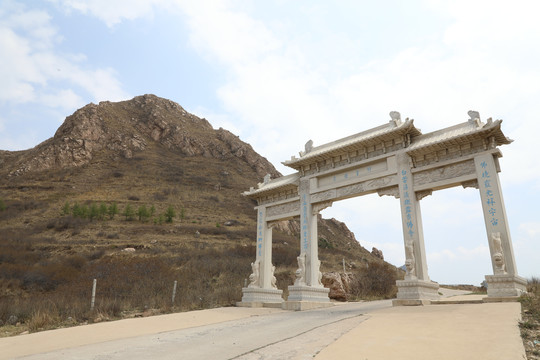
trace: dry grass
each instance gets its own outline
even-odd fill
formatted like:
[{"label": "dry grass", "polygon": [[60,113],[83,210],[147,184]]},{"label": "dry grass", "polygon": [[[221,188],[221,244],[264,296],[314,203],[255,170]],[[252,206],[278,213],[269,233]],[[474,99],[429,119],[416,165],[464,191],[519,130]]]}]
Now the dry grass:
[{"label": "dry grass", "polygon": [[[239,194],[262,180],[244,160],[189,157],[149,141],[146,151],[135,153],[132,159],[116,158],[110,153],[97,154],[91,163],[82,167],[32,173],[19,177],[0,176],[0,198],[3,202],[0,218],[0,318],[4,335],[129,316],[135,312],[171,312],[233,305],[242,298],[241,288],[251,271],[250,264],[255,258],[256,220],[255,203]],[[340,271],[344,257],[349,270],[358,270],[374,260],[368,252],[331,223],[320,224],[320,234],[333,246],[321,247],[322,271]],[[276,266],[277,285],[287,293],[287,285],[293,284],[299,250],[299,234],[274,231],[273,261]],[[117,204],[118,213],[115,217],[97,215],[91,218],[75,216],[72,211],[74,204],[93,208]],[[155,208],[154,218],[128,221],[121,215],[128,204],[135,210]],[[97,279],[97,292],[94,312],[89,311],[93,278]],[[170,206],[177,213],[170,224],[158,219]],[[172,301],[172,287],[176,279],[178,287],[174,305]],[[135,248],[135,253],[122,252],[126,248]],[[70,212],[64,210],[67,202]]]},{"label": "dry grass", "polygon": [[521,296],[519,300],[522,305],[522,320],[520,323],[520,329],[526,352],[527,359],[531,360],[540,358],[540,282],[540,278],[536,277],[532,277],[528,282],[527,289],[528,293]]}]

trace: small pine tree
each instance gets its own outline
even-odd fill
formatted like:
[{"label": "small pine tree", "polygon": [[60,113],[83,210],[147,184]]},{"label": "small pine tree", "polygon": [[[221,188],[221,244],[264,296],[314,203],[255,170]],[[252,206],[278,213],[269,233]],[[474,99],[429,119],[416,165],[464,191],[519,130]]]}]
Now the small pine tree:
[{"label": "small pine tree", "polygon": [[89,213],[89,209],[87,205],[86,204],[81,206],[81,218],[83,218],[83,219],[88,217]]},{"label": "small pine tree", "polygon": [[145,205],[141,205],[143,206],[139,206],[137,213],[138,215],[139,221],[143,222],[147,221],[150,216],[150,212],[146,207]]},{"label": "small pine tree", "polygon": [[7,207],[5,203],[1,198],[0,200],[0,211],[5,211]]},{"label": "small pine tree", "polygon": [[152,205],[149,211],[150,213],[150,217],[154,216],[155,212],[155,210],[156,210],[154,205]]},{"label": "small pine tree", "polygon": [[66,216],[70,214],[71,212],[71,210],[70,205],[68,201],[66,201],[62,209],[61,215]]},{"label": "small pine tree", "polygon": [[88,216],[91,221],[98,217],[99,215],[99,208],[96,203],[92,203],[89,209]]},{"label": "small pine tree", "polygon": [[166,222],[171,223],[173,222],[173,219],[176,215],[176,213],[173,207],[170,205],[167,209],[164,215],[166,219]]},{"label": "small pine tree", "polygon": [[82,208],[77,202],[73,205],[72,209],[72,213],[74,217],[78,217],[82,218]]},{"label": "small pine tree", "polygon": [[111,220],[114,219],[115,215],[117,215],[119,211],[116,203],[112,203],[109,207],[108,209],[108,213],[109,217]]},{"label": "small pine tree", "polygon": [[103,220],[107,214],[108,209],[106,204],[102,202],[100,205],[99,210],[99,217],[98,215],[99,220]]},{"label": "small pine tree", "polygon": [[127,222],[128,221],[132,221],[135,214],[134,210],[133,209],[129,203],[128,203],[124,209],[123,215],[125,216]]}]

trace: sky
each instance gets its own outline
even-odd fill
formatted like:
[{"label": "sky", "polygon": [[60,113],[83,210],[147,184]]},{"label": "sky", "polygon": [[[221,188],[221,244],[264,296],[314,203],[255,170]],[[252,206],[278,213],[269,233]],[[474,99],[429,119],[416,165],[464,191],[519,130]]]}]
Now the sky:
[{"label": "sky", "polygon": [[[32,1],[0,0],[0,150],[26,150],[53,136],[66,117],[89,102],[118,101],[149,93],[173,100],[193,114],[208,119],[214,127],[228,129],[253,146],[257,152],[271,161],[284,176],[295,171],[280,164],[300,151],[310,138],[316,146],[387,123],[390,111],[400,111],[402,118],[414,119],[416,127],[426,133],[467,121],[469,109],[479,111],[482,120],[503,119],[502,131],[515,142],[501,147],[503,154],[500,176],[519,276],[540,276],[540,167],[535,149],[540,132],[537,105],[540,99],[540,5],[537,1],[413,0],[409,1],[319,0],[274,1],[92,0],[52,0]],[[478,189],[457,188],[438,191],[421,201],[424,236],[430,278],[442,284],[480,284],[492,270]],[[386,260],[400,267],[405,258],[398,199],[370,195],[339,202],[321,213],[345,222],[363,247],[382,249]]]}]

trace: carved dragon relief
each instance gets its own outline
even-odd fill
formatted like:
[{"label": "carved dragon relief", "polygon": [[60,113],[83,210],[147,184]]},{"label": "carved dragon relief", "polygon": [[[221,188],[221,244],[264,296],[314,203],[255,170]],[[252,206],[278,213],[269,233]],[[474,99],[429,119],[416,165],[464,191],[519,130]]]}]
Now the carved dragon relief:
[{"label": "carved dragon relief", "polygon": [[475,169],[475,165],[473,160],[467,161],[442,167],[423,171],[415,174],[413,179],[415,186],[417,186],[430,183],[454,178],[465,175],[474,174],[476,170]]},{"label": "carved dragon relief", "polygon": [[316,193],[311,196],[311,201],[312,203],[324,201],[335,198],[336,196],[336,192],[335,188],[330,190],[318,193]]},{"label": "carved dragon relief", "polygon": [[362,192],[371,191],[384,188],[394,181],[395,177],[394,175],[389,175],[391,176],[387,176],[372,180],[366,181],[360,183],[347,186],[337,189],[337,196],[339,197],[362,193]]}]

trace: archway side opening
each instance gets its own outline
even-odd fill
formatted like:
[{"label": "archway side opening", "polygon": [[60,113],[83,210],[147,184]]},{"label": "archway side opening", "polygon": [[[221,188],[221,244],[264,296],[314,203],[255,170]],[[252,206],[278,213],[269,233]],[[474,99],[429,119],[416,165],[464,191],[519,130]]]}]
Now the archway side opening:
[{"label": "archway side opening", "polygon": [[440,284],[451,285],[471,285],[480,286],[484,279],[484,275],[491,273],[491,261],[481,202],[478,190],[474,188],[453,187],[447,189],[435,191],[420,201],[422,212],[425,247],[430,278]]}]

